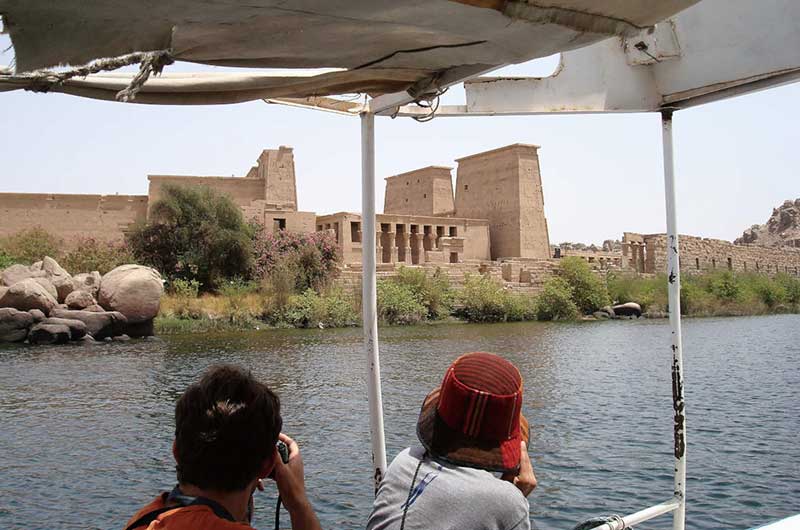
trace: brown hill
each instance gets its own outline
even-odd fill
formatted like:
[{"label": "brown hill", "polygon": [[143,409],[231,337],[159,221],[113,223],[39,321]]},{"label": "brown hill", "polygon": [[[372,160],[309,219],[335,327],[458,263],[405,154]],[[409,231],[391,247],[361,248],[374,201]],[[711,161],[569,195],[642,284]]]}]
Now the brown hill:
[{"label": "brown hill", "polygon": [[794,201],[787,200],[779,207],[774,209],[772,215],[764,225],[754,225],[743,233],[742,237],[735,240],[734,244],[753,244],[772,247],[788,246],[800,248],[800,198]]}]

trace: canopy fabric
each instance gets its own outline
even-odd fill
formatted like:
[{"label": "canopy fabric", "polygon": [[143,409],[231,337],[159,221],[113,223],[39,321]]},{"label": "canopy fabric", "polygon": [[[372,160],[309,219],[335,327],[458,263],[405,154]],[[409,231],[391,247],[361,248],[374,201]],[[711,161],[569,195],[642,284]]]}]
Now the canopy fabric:
[{"label": "canopy fabric", "polygon": [[[14,45],[17,77],[0,75],[0,91],[23,87],[26,81],[17,74],[62,65],[81,65],[98,58],[119,56],[135,52],[166,50],[176,60],[214,65],[259,68],[336,68],[344,70],[302,80],[284,77],[269,81],[258,76],[221,79],[173,78],[160,84],[157,91],[147,89],[159,81],[151,78],[137,99],[141,102],[178,102],[221,101],[220,92],[236,92],[226,99],[234,101],[267,97],[304,97],[360,92],[376,95],[399,91],[451,69],[471,65],[499,66],[521,62],[584,46],[609,37],[641,30],[693,4],[699,0],[327,0],[186,0],[154,1],[92,0],[0,0],[0,13]],[[92,76],[84,82],[73,80],[54,90],[105,99],[117,78]]]}]

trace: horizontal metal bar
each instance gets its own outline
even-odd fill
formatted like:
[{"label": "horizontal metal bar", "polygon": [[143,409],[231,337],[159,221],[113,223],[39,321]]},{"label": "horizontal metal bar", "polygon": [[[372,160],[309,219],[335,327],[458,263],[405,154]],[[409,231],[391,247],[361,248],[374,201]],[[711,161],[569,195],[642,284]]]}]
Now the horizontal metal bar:
[{"label": "horizontal metal bar", "polygon": [[594,527],[592,530],[624,530],[632,526],[665,514],[670,513],[677,509],[680,505],[680,501],[676,496],[667,501],[634,513]]}]

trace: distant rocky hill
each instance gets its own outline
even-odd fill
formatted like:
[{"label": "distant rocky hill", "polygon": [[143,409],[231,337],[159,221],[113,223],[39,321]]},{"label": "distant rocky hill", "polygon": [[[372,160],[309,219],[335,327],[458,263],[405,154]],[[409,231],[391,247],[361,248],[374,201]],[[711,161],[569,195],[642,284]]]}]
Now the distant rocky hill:
[{"label": "distant rocky hill", "polygon": [[800,248],[800,198],[794,201],[787,200],[779,207],[774,209],[772,215],[764,225],[754,225],[743,233],[742,237],[735,240],[734,244],[753,244],[772,247],[788,246]]}]

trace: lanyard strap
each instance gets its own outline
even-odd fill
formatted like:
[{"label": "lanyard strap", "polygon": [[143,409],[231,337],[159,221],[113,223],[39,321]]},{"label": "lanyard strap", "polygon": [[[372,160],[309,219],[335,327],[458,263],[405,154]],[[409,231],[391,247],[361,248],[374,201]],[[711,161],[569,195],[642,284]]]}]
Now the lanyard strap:
[{"label": "lanyard strap", "polygon": [[208,506],[217,517],[233,522],[235,522],[235,520],[228,510],[218,503],[210,499],[202,497],[192,497],[183,494],[177,485],[166,497],[165,504],[173,504],[152,511],[145,514],[128,526],[125,530],[133,530],[142,526],[146,527],[163,513],[185,507],[201,505]]}]

